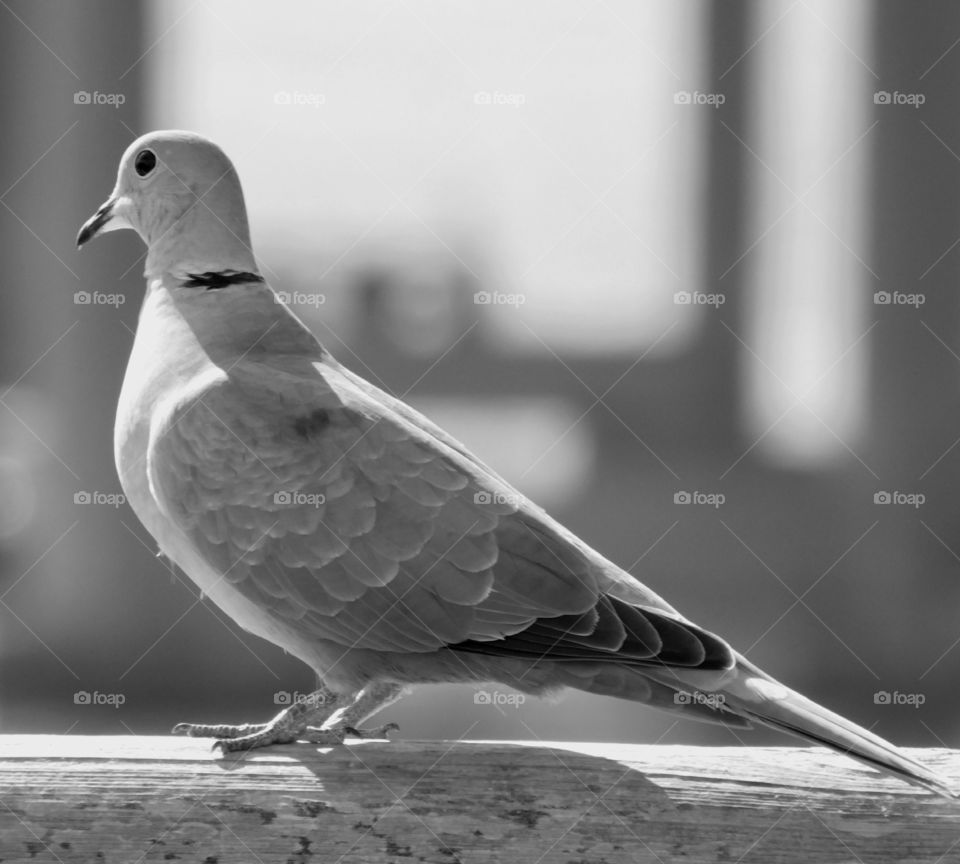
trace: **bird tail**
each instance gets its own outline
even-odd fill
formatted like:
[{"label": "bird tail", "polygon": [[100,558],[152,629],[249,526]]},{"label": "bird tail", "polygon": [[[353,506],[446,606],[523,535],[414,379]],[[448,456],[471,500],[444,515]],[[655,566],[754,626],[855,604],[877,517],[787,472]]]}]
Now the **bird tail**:
[{"label": "bird tail", "polygon": [[887,741],[782,685],[738,655],[733,676],[726,678],[717,693],[723,695],[723,708],[745,718],[826,746],[878,769],[952,799],[960,797],[947,780],[904,753]]}]

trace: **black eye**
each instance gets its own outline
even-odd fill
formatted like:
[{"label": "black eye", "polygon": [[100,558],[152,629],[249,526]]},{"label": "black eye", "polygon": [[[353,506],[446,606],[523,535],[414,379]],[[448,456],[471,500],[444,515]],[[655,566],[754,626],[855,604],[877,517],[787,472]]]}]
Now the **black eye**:
[{"label": "black eye", "polygon": [[141,177],[145,177],[155,168],[157,161],[155,154],[149,148],[141,151],[136,155],[134,165],[137,175]]}]

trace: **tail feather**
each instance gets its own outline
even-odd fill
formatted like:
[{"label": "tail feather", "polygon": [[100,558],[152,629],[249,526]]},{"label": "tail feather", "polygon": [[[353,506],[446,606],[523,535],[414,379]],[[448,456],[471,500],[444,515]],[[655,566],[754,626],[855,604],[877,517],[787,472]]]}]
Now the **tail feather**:
[{"label": "tail feather", "polygon": [[960,798],[960,793],[948,780],[900,750],[891,743],[781,684],[738,654],[731,651],[731,667],[724,669],[694,669],[663,665],[638,668],[635,664],[602,664],[589,662],[557,664],[564,685],[594,693],[635,701],[691,719],[744,728],[762,724],[832,749],[900,779],[920,786],[951,799]]},{"label": "tail feather", "polygon": [[782,685],[739,656],[735,677],[724,681],[721,691],[726,708],[749,719],[826,746],[883,771],[952,799],[960,796],[947,780],[901,751],[889,742]]}]

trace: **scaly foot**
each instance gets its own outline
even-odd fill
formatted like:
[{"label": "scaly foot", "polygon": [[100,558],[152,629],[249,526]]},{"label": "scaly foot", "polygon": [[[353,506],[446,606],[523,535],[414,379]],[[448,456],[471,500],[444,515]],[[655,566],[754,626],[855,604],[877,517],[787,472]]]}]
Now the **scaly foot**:
[{"label": "scaly foot", "polygon": [[203,724],[179,723],[171,729],[172,734],[184,734],[190,737],[210,737],[226,739],[234,739],[261,732],[270,724],[217,725]]},{"label": "scaly foot", "polygon": [[303,722],[292,722],[284,711],[270,722],[265,724],[218,725],[179,723],[172,729],[173,734],[185,734],[192,737],[215,737],[213,749],[218,749],[223,753],[250,750],[277,744],[289,744],[300,740],[324,746],[342,745],[346,737],[365,739],[386,738],[389,732],[399,728],[395,722],[364,731],[348,725],[325,728],[307,725]]},{"label": "scaly foot", "polygon": [[376,682],[349,696],[338,693],[323,685],[315,692],[294,702],[265,724],[222,725],[180,723],[171,732],[196,737],[216,737],[213,747],[224,753],[249,750],[276,744],[288,744],[301,740],[323,746],[341,745],[347,736],[363,739],[385,738],[390,731],[400,728],[394,722],[368,730],[359,730],[359,724],[382,706],[396,700],[402,694],[402,686],[389,682]]}]

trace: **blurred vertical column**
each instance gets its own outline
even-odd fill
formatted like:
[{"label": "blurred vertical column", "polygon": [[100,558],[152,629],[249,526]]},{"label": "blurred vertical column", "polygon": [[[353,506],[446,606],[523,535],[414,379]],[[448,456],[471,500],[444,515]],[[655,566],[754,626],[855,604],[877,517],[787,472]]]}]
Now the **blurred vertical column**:
[{"label": "blurred vertical column", "polygon": [[[73,243],[80,224],[110,192],[119,155],[142,117],[140,59],[144,51],[141,4],[95,0],[81,4],[9,0],[0,7],[0,108],[4,130],[0,161],[0,303],[0,482],[4,486],[0,508],[0,663],[2,689],[16,688],[17,701],[0,698],[5,723],[16,723],[43,680],[62,680],[67,694],[88,661],[109,651],[111,639],[97,628],[98,611],[109,607],[110,582],[139,564],[114,508],[77,505],[73,497],[81,492],[119,492],[112,461],[112,422],[141,290],[140,267],[119,278],[138,253],[134,242],[114,244],[114,255],[77,254]],[[112,306],[83,303],[77,291],[124,296]]]},{"label": "blurred vertical column", "polygon": [[866,413],[871,321],[866,300],[877,288],[870,238],[873,89],[870,6],[861,1],[833,4],[791,2],[714,4],[714,39],[719,90],[733,92],[735,107],[716,128],[713,209],[714,228],[710,272],[719,292],[735,299],[710,337],[721,350],[734,353],[737,375],[736,425],[741,435],[721,476],[730,503],[723,511],[729,545],[720,558],[730,617],[741,622],[727,633],[739,647],[788,680],[829,701],[832,679],[837,692],[850,690],[850,680],[875,685],[857,657],[874,657],[869,640],[878,636],[860,604],[863,586],[847,574],[873,516],[855,503],[871,502]]},{"label": "blurred vertical column", "polygon": [[867,189],[871,137],[873,73],[869,65],[869,6],[863,1],[840,3],[818,0],[803,4],[780,0],[754,7],[749,54],[743,61],[754,84],[747,124],[728,133],[737,138],[747,164],[750,216],[744,244],[737,250],[724,281],[739,278],[745,282],[747,314],[741,363],[746,388],[745,419],[750,441],[760,439],[757,452],[786,467],[814,468],[849,456],[857,448],[863,427],[868,343],[862,340],[868,325],[862,300],[877,278],[867,253],[869,200]]}]

